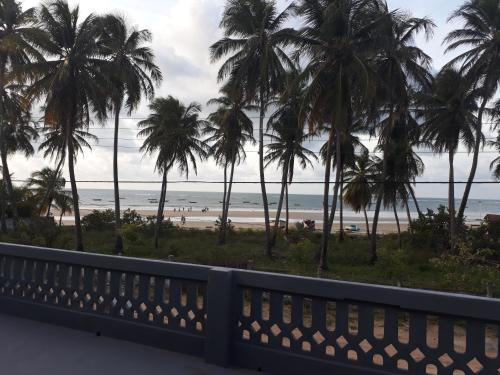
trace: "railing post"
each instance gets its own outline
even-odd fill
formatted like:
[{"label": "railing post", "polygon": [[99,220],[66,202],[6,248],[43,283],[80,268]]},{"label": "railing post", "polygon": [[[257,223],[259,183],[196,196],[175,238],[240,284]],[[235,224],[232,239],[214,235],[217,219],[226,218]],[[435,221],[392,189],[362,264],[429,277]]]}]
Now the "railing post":
[{"label": "railing post", "polygon": [[231,357],[233,341],[233,335],[234,311],[233,307],[234,301],[235,286],[233,280],[233,274],[231,270],[222,268],[214,268],[209,271],[207,291],[207,317],[206,330],[205,353],[205,359],[207,363],[223,367],[228,367],[231,363]]}]

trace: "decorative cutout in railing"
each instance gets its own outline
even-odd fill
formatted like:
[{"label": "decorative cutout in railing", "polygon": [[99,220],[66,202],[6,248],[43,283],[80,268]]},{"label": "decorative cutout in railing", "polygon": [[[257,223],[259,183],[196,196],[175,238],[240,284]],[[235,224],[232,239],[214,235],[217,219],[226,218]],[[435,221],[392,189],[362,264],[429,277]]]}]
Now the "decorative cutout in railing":
[{"label": "decorative cutout in railing", "polygon": [[206,282],[201,282],[141,273],[130,272],[66,263],[21,258],[10,256],[0,256],[0,295],[3,296],[65,309],[126,320],[172,330],[179,330],[202,336],[206,317]]},{"label": "decorative cutout in railing", "polygon": [[359,367],[360,373],[365,373],[362,369],[381,370],[391,374],[405,373],[418,374],[500,374],[500,366],[498,348],[499,326],[482,321],[444,315],[429,314],[386,306],[355,301],[339,301],[286,293],[270,290],[239,287],[238,292],[238,341],[251,345],[323,360],[331,361],[332,366],[343,364]]}]

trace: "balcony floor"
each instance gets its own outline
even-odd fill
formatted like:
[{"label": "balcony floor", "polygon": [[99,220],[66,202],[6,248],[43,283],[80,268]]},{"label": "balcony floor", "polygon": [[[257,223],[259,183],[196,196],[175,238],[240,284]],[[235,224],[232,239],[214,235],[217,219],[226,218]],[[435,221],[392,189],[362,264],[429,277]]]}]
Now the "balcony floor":
[{"label": "balcony floor", "polygon": [[153,374],[198,375],[249,375],[255,372],[237,369],[224,369],[213,366],[207,365],[202,359],[166,351],[128,342],[102,337],[98,337],[89,333],[23,319],[1,314],[0,319],[0,374],[19,375],[68,375],[101,375],[118,374],[122,375]]}]

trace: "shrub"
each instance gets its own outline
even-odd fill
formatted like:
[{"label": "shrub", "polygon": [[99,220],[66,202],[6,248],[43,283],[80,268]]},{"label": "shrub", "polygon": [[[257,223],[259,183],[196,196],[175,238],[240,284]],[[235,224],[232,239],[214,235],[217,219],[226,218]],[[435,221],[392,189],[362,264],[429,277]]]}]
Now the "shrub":
[{"label": "shrub", "polygon": [[125,239],[129,241],[134,243],[138,241],[139,237],[138,226],[134,224],[124,224],[122,230],[122,234]]},{"label": "shrub", "polygon": [[123,213],[122,219],[122,223],[125,224],[129,224],[140,225],[144,223],[144,218],[138,213],[134,210],[128,209]]},{"label": "shrub", "polygon": [[91,230],[95,230],[100,231],[112,228],[115,222],[114,217],[114,211],[110,209],[103,211],[95,210],[91,213],[85,216],[82,220],[82,225],[84,229],[88,231]]}]

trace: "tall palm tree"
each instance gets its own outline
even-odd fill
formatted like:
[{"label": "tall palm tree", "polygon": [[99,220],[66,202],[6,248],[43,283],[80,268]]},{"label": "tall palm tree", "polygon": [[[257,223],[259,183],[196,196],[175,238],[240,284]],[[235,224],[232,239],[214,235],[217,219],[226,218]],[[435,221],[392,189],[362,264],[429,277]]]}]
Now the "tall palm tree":
[{"label": "tall palm tree", "polygon": [[376,165],[380,162],[378,158],[371,158],[368,152],[364,152],[361,154],[356,156],[353,164],[351,164],[345,173],[344,178],[346,183],[343,190],[343,201],[347,204],[357,213],[363,211],[366,224],[367,235],[370,239],[370,227],[367,213],[367,209],[370,205],[372,201],[373,191],[373,182],[377,177],[377,170]]},{"label": "tall palm tree", "polygon": [[66,182],[62,175],[62,171],[53,169],[46,167],[41,170],[33,172],[28,182],[28,187],[33,191],[35,200],[39,201],[40,209],[40,214],[45,213],[46,217],[50,217],[51,209],[52,205],[59,195],[63,193]]},{"label": "tall palm tree", "polygon": [[471,84],[470,80],[458,71],[452,68],[444,68],[438,75],[430,91],[421,95],[419,116],[424,119],[423,128],[423,138],[425,142],[429,143],[434,151],[439,154],[448,153],[449,169],[449,181],[448,204],[450,219],[450,245],[454,250],[456,241],[456,223],[454,169],[454,158],[459,147],[462,143],[469,152],[474,151],[475,139],[475,126],[477,122],[476,118],[478,91]]},{"label": "tall palm tree", "polygon": [[123,253],[123,241],[121,233],[121,221],[118,173],[118,143],[120,114],[124,106],[129,115],[136,109],[144,96],[149,100],[154,97],[155,85],[162,81],[162,75],[160,70],[154,62],[154,55],[151,49],[143,44],[152,41],[152,34],[147,30],[139,30],[129,27],[122,16],[108,15],[102,19],[102,33],[103,53],[111,58],[110,71],[112,86],[110,95],[112,108],[115,119],[114,128],[113,167],[116,241],[114,250],[117,255]]},{"label": "tall palm tree", "polygon": [[[305,119],[301,114],[301,106],[303,98],[304,88],[299,83],[294,86],[291,82],[288,90],[279,102],[275,103],[278,107],[269,120],[267,126],[267,131],[273,133],[265,134],[270,138],[270,142],[267,146],[267,153],[265,157],[266,167],[275,162],[282,172],[281,189],[271,241],[271,246],[275,245],[279,227],[284,198],[287,193],[287,187],[293,180],[295,168],[295,162],[297,161],[302,169],[305,169],[308,165],[312,167],[312,161],[318,160],[315,153],[304,146],[305,142],[310,139],[310,135],[305,132]],[[290,82],[295,75],[289,78]],[[288,208],[288,196],[286,206]],[[288,221],[288,210],[287,211],[287,223]]]},{"label": "tall palm tree", "polygon": [[[301,15],[305,21],[305,25],[300,31],[296,39],[297,55],[305,56],[309,62],[303,73],[303,78],[310,83],[305,95],[305,102],[310,108],[309,125],[313,128],[317,128],[326,123],[330,125],[330,130],[325,169],[323,235],[320,251],[319,270],[327,268],[327,254],[329,238],[329,193],[332,155],[334,146],[339,156],[341,152],[341,145],[354,121],[354,100],[361,102],[368,97],[374,82],[370,66],[376,45],[373,32],[380,17],[380,0],[300,0],[296,7],[297,14]],[[334,190],[338,193],[341,178],[336,180]],[[341,158],[337,158],[337,170],[341,171]]]},{"label": "tall palm tree", "polygon": [[450,32],[445,39],[448,51],[460,50],[460,54],[450,61],[449,65],[453,66],[461,64],[461,68],[481,91],[481,95],[476,124],[474,152],[471,169],[457,217],[463,219],[471,189],[475,178],[483,137],[482,131],[483,127],[483,119],[488,103],[496,93],[500,82],[500,0],[468,0],[453,13],[448,20],[453,21],[462,21],[462,27]]},{"label": "tall palm tree", "polygon": [[31,74],[32,83],[28,91],[31,98],[36,99],[44,97],[45,125],[54,129],[54,134],[62,135],[57,151],[59,156],[67,157],[75,220],[75,247],[77,251],[84,251],[83,243],[78,194],[74,167],[76,159],[75,138],[79,137],[78,131],[85,131],[91,122],[92,115],[103,122],[107,111],[107,95],[110,84],[108,77],[109,62],[103,58],[100,37],[100,21],[92,14],[81,20],[78,7],[71,8],[65,0],[55,0],[40,6],[39,15],[42,29],[48,34],[48,40],[43,49],[51,60],[27,65],[24,71]]},{"label": "tall palm tree", "polygon": [[[251,109],[245,102],[240,92],[229,92],[226,90],[222,90],[222,97],[209,100],[208,105],[218,105],[216,111],[210,114],[208,119],[210,123],[204,128],[203,133],[209,136],[205,141],[211,144],[210,149],[210,155],[214,157],[215,161],[224,168],[224,188],[222,213],[220,230],[219,235],[219,244],[226,244],[226,238],[227,224],[235,166],[246,158],[244,147],[248,142],[255,143],[253,135],[253,123],[244,110]],[[229,185],[227,181],[228,168],[230,168]]]},{"label": "tall palm tree", "polygon": [[[407,115],[410,107],[413,91],[428,87],[432,81],[431,68],[431,58],[415,45],[415,37],[421,33],[427,38],[431,37],[435,25],[429,18],[413,18],[409,13],[400,11],[389,11],[385,2],[381,11],[384,16],[383,21],[379,24],[378,39],[380,46],[380,52],[374,60],[374,67],[378,80],[377,90],[372,107],[377,114],[369,113],[368,118],[376,121],[379,138],[379,145],[383,154],[388,153],[392,142],[391,137],[394,128],[400,123],[399,118]],[[377,232],[379,216],[384,197],[384,184],[386,179],[385,172],[387,168],[382,168],[381,181],[377,185],[378,189],[372,228],[371,244],[372,262],[377,261]],[[389,159],[384,154],[383,163]],[[379,121],[380,117],[384,121]]]},{"label": "tall palm tree", "polygon": [[224,32],[224,37],[210,47],[212,62],[218,61],[225,56],[230,55],[219,70],[218,78],[220,82],[227,78],[230,86],[241,87],[244,91],[247,100],[257,103],[259,110],[259,171],[264,213],[266,233],[266,249],[267,255],[271,256],[271,233],[268,202],[266,189],[264,167],[264,122],[267,104],[275,93],[282,92],[286,82],[287,70],[294,70],[294,64],[287,55],[284,48],[290,43],[294,33],[292,29],[282,27],[290,15],[290,5],[279,14],[274,0],[228,0],[220,25]]},{"label": "tall palm tree", "polygon": [[155,169],[163,175],[161,193],[159,202],[155,235],[155,248],[159,247],[159,236],[163,217],[167,188],[167,177],[169,172],[176,164],[180,173],[189,176],[189,168],[192,167],[197,174],[197,158],[204,159],[208,158],[208,147],[205,142],[200,140],[201,133],[204,127],[208,125],[207,121],[200,119],[201,106],[194,102],[186,106],[177,99],[170,96],[166,98],[157,98],[149,106],[151,113],[147,119],[137,123],[140,128],[139,137],[145,137],[141,151],[148,155],[157,154]]},{"label": "tall palm tree", "polygon": [[[338,141],[340,144],[340,152],[336,148],[331,150],[332,166],[332,171],[336,171],[335,181],[338,188],[334,189],[334,193],[329,217],[328,234],[332,231],[337,209],[337,203],[339,203],[340,233],[339,240],[344,241],[343,216],[343,201],[342,197],[344,176],[345,170],[354,164],[356,159],[356,155],[360,153],[362,154],[368,151],[356,134],[358,134],[364,131],[364,124],[359,121],[353,123],[349,131],[345,133],[343,139]],[[328,140],[322,147],[320,151],[321,157],[325,165],[328,152]],[[337,138],[334,134],[334,143],[337,144]],[[325,126],[325,129],[328,133],[330,130],[328,126]]]},{"label": "tall palm tree", "polygon": [[14,225],[17,218],[17,210],[14,197],[14,192],[6,159],[8,154],[5,142],[7,138],[5,134],[7,125],[15,123],[13,116],[16,117],[26,109],[27,105],[23,103],[24,108],[19,111],[11,106],[17,101],[12,97],[13,87],[12,77],[14,68],[32,61],[41,61],[43,57],[37,48],[43,39],[43,32],[37,26],[35,7],[23,11],[21,3],[14,0],[1,0],[0,5],[0,96],[2,100],[0,107],[0,149],[2,153],[4,194],[5,199],[2,203],[5,208],[6,200],[10,201],[14,217]]}]

